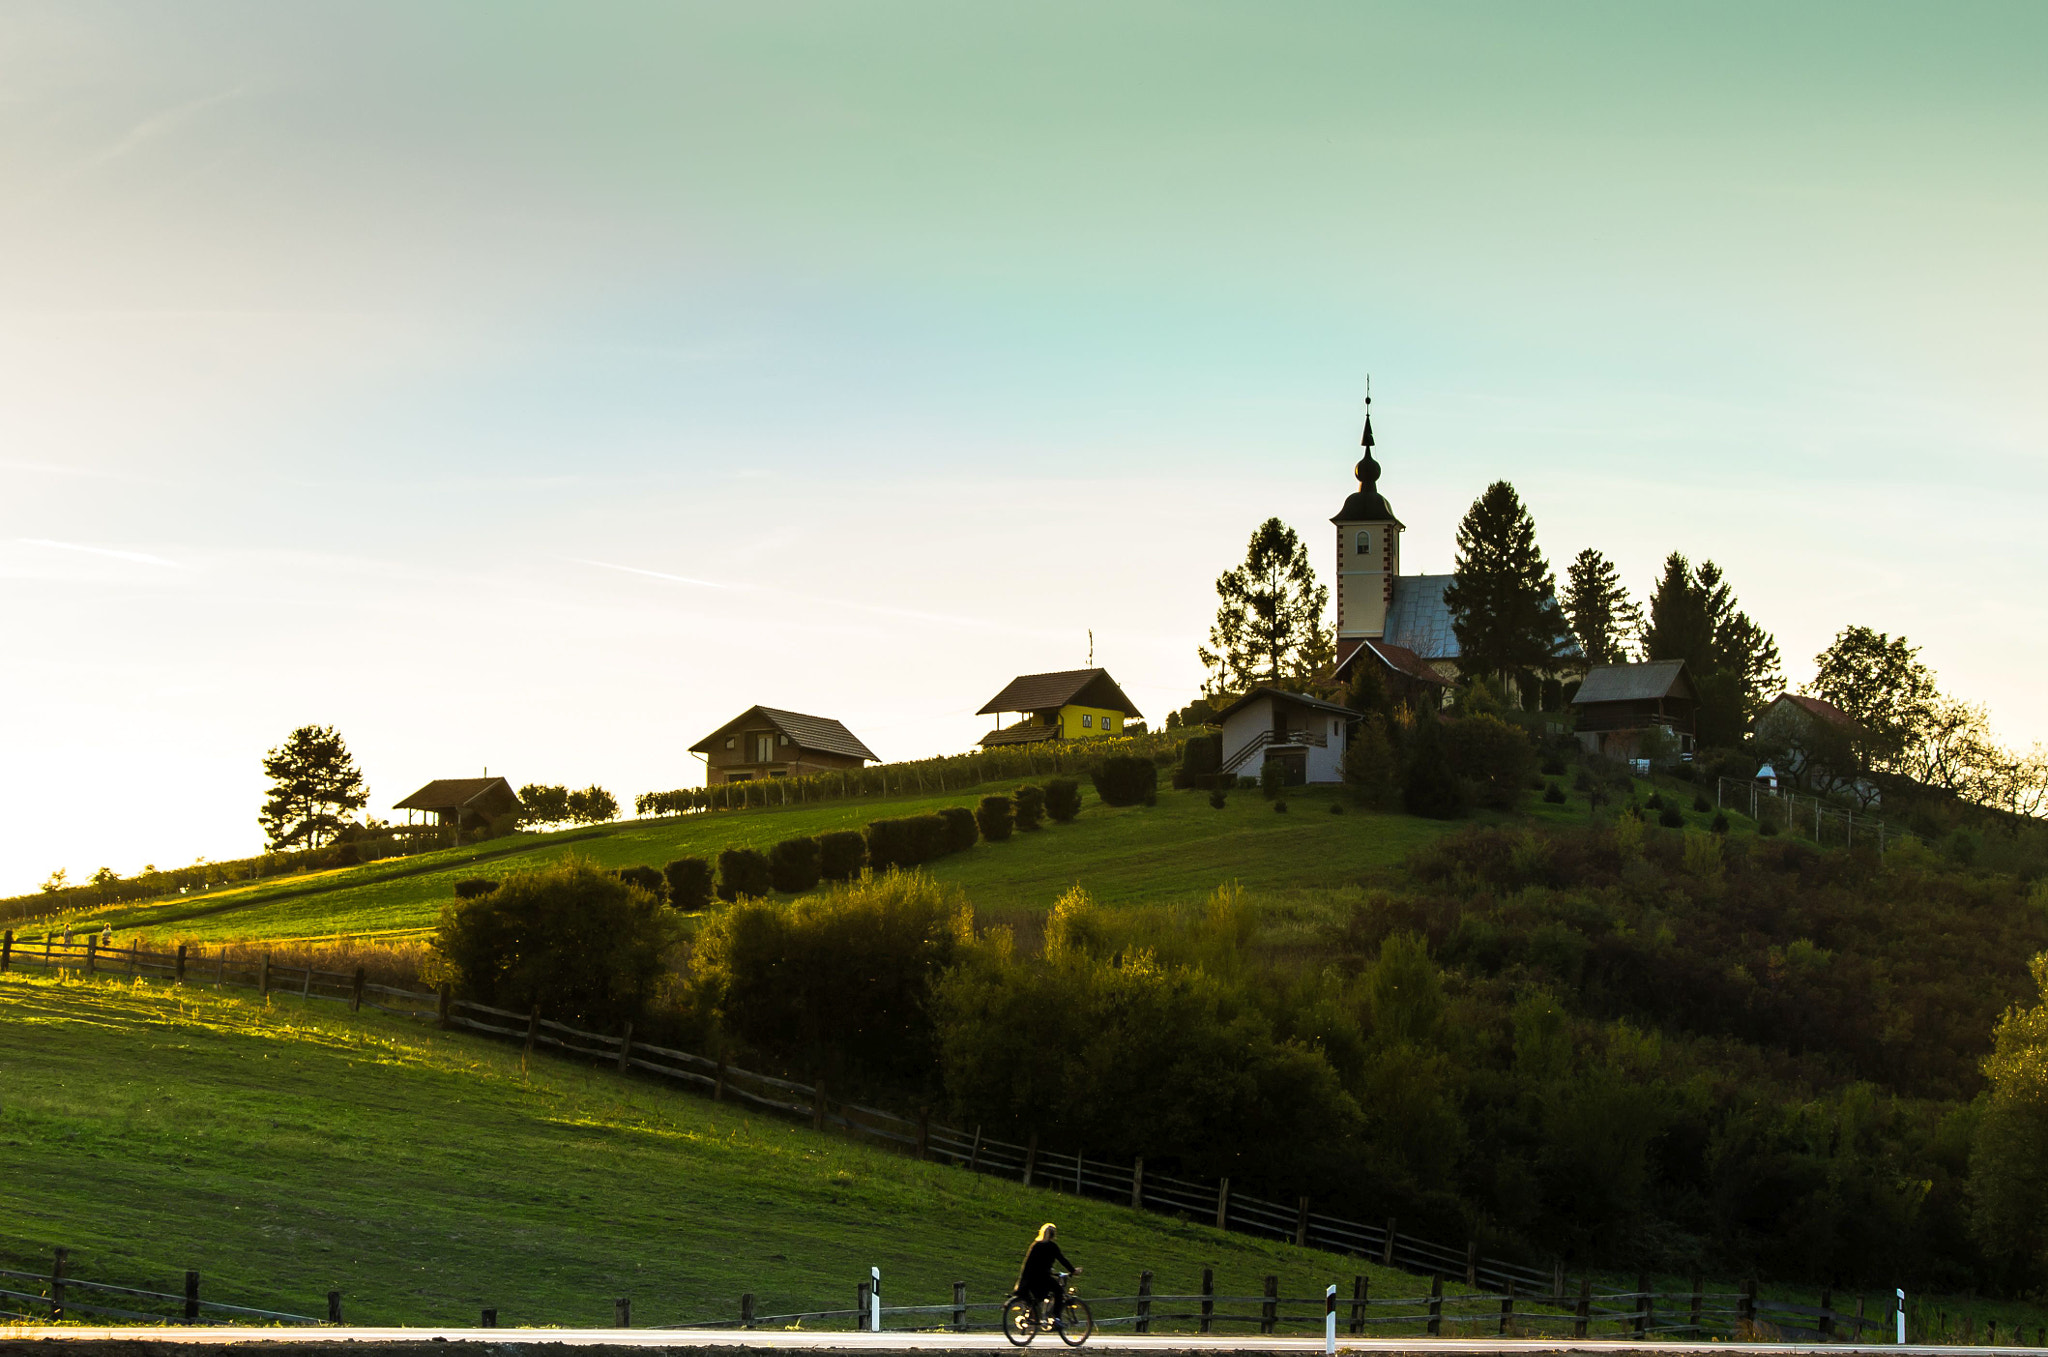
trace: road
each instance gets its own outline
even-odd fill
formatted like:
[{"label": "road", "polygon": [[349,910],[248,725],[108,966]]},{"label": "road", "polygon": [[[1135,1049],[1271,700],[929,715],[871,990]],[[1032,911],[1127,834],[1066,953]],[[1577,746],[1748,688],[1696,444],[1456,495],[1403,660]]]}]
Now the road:
[{"label": "road", "polygon": [[[388,1352],[456,1357],[445,1345],[462,1345],[493,1353],[536,1345],[688,1351],[731,1349],[856,1353],[1001,1352],[1012,1350],[1000,1334],[749,1330],[211,1327],[9,1327],[0,1328],[0,1354],[33,1346],[44,1351],[136,1343],[206,1347],[236,1344],[279,1344],[310,1353],[344,1343]],[[1365,1339],[1339,1335],[1338,1348],[1346,1352],[1421,1354],[1601,1354],[1646,1353],[1677,1357],[1687,1354],[1808,1354],[1925,1357],[2042,1357],[2042,1349],[2025,1347],[1860,1345],[1844,1343],[1635,1342],[1624,1340],[1444,1338]],[[1283,1354],[1320,1352],[1325,1345],[1319,1337],[1098,1333],[1085,1346],[1120,1351]],[[1059,1353],[1060,1344],[1044,1339],[1033,1348]]]}]

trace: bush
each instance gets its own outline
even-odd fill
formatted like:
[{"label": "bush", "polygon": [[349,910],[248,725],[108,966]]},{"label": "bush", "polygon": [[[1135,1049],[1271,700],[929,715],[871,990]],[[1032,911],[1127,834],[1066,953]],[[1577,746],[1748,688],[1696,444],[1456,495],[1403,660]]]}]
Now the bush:
[{"label": "bush", "polygon": [[1182,747],[1182,762],[1174,771],[1171,785],[1176,789],[1199,789],[1213,786],[1220,764],[1222,750],[1220,734],[1202,734],[1190,737]]},{"label": "bush", "polygon": [[1437,819],[1453,819],[1463,817],[1469,810],[1469,797],[1465,784],[1452,769],[1446,757],[1440,721],[1426,717],[1417,723],[1416,737],[1403,787],[1403,804],[1408,814]]},{"label": "bush", "polygon": [[489,894],[499,888],[499,880],[484,878],[471,878],[454,882],[454,893],[458,898],[466,900],[478,898]]},{"label": "bush", "polygon": [[1342,764],[1344,780],[1360,804],[1379,810],[1390,809],[1398,803],[1400,780],[1400,762],[1386,717],[1374,714],[1362,721],[1347,745]]},{"label": "bush", "polygon": [[807,835],[777,842],[769,851],[768,862],[771,883],[776,891],[795,894],[815,890],[821,878],[821,856],[818,840]]},{"label": "bush", "polygon": [[1547,785],[1543,798],[1546,803],[1555,804],[1561,804],[1567,801],[1567,794],[1554,782]]},{"label": "bush", "polygon": [[710,920],[696,942],[692,959],[698,984],[734,1035],[799,1066],[843,1067],[907,1084],[928,1077],[935,1058],[927,999],[934,978],[950,964],[968,929],[965,902],[918,872],[860,882],[784,905],[748,900]]},{"label": "bush", "polygon": [[768,857],[757,850],[745,848],[726,848],[719,853],[717,895],[723,900],[730,902],[742,898],[760,898],[768,895],[773,885]]},{"label": "bush", "polygon": [[1678,806],[1666,803],[1659,813],[1658,822],[1661,826],[1669,828],[1680,828],[1684,826],[1685,822],[1684,814]]},{"label": "bush", "polygon": [[818,836],[820,852],[820,872],[822,879],[830,881],[847,881],[856,878],[867,864],[867,845],[862,833],[854,830],[837,830]]},{"label": "bush", "polygon": [[449,965],[457,993],[479,1002],[521,1013],[538,1006],[549,1017],[590,1030],[611,1032],[624,1022],[641,1019],[668,969],[664,955],[679,939],[677,920],[655,897],[582,857],[570,857],[535,871],[507,876],[494,891],[444,906],[432,946]]},{"label": "bush", "polygon": [[921,863],[935,860],[952,852],[953,829],[946,816],[938,813],[910,817],[911,830],[917,850],[916,862]]},{"label": "bush", "polygon": [[1012,794],[1015,828],[1024,831],[1034,831],[1040,829],[1045,807],[1043,790],[1034,784],[1024,784],[1017,787]]},{"label": "bush", "polygon": [[869,865],[877,872],[914,866],[946,855],[952,831],[946,816],[940,813],[916,816],[901,817],[871,822],[866,829],[866,846]]},{"label": "bush", "polygon": [[1565,773],[1566,767],[1563,760],[1557,754],[1553,753],[1544,758],[1539,771],[1547,776],[1560,776]]},{"label": "bush", "polygon": [[1208,799],[1209,803],[1214,809],[1221,810],[1227,806],[1227,793],[1219,787],[1211,791]]},{"label": "bush", "polygon": [[1656,810],[1662,810],[1664,802],[1661,794],[1653,790],[1645,804],[1647,809]]},{"label": "bush", "polygon": [[1149,759],[1135,756],[1114,756],[1104,760],[1093,773],[1092,780],[1098,795],[1106,805],[1129,806],[1143,804],[1147,795],[1156,795],[1157,767]]},{"label": "bush", "polygon": [[1773,837],[1779,834],[1780,830],[1778,824],[1773,820],[1766,819],[1760,822],[1757,829],[1759,836],[1766,837]]},{"label": "bush", "polygon": [[1287,784],[1287,776],[1285,766],[1278,758],[1268,757],[1262,763],[1258,779],[1259,788],[1262,794],[1270,799],[1279,797]]},{"label": "bush", "polygon": [[1535,771],[1535,751],[1524,731],[1497,717],[1483,714],[1466,716],[1450,723],[1443,732],[1446,756],[1453,773],[1472,784],[1478,802],[1494,809],[1511,810],[1519,803]]},{"label": "bush", "polygon": [[1717,811],[1710,825],[1711,832],[1718,835],[1727,835],[1730,831],[1730,821],[1724,811]]},{"label": "bush", "polygon": [[662,872],[652,866],[636,865],[618,869],[615,873],[621,880],[645,890],[656,899],[664,903],[668,902],[667,884]]},{"label": "bush", "polygon": [[977,827],[977,812],[965,807],[946,807],[936,813],[946,821],[947,829],[944,847],[945,854],[957,853],[973,848],[980,838],[985,836]]},{"label": "bush", "polygon": [[711,863],[701,857],[687,857],[671,861],[662,869],[668,888],[668,900],[674,909],[694,912],[708,908],[714,896],[714,876]]},{"label": "bush", "polygon": [[1052,820],[1058,823],[1068,823],[1074,820],[1082,807],[1082,794],[1078,781],[1068,778],[1056,778],[1047,782],[1044,787],[1046,812]]},{"label": "bush", "polygon": [[1697,813],[1704,813],[1713,808],[1703,794],[1695,794],[1692,806],[1693,811]]},{"label": "bush", "polygon": [[1329,807],[1329,813],[1336,815],[1340,815],[1344,813],[1344,808],[1342,803],[1333,801]]},{"label": "bush", "polygon": [[1289,803],[1283,798],[1276,798],[1273,802],[1273,809],[1279,813],[1289,813]]},{"label": "bush", "polygon": [[1011,837],[1013,824],[1011,799],[1006,796],[992,795],[982,798],[973,814],[974,822],[978,825],[982,838],[992,842],[1005,841]]}]

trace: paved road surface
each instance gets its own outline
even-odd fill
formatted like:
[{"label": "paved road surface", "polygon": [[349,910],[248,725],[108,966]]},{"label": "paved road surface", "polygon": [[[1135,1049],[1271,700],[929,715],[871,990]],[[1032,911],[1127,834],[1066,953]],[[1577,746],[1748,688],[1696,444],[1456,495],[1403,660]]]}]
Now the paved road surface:
[{"label": "paved road surface", "polygon": [[[426,1352],[434,1344],[463,1344],[485,1349],[542,1344],[585,1347],[701,1349],[718,1348],[854,1353],[1005,1352],[1012,1349],[999,1333],[975,1334],[818,1331],[607,1329],[490,1329],[238,1327],[0,1327],[0,1348],[25,1341],[78,1344],[146,1342],[204,1347],[241,1343],[287,1344],[312,1349],[347,1343]],[[1364,1353],[1510,1354],[1519,1357],[1556,1353],[1719,1354],[1824,1354],[1828,1357],[1917,1357],[2043,1357],[2041,1348],[1862,1345],[1843,1343],[1764,1343],[1538,1339],[1418,1338],[1365,1339],[1339,1335],[1340,1350]],[[1321,1352],[1323,1340],[1314,1336],[1146,1335],[1097,1333],[1085,1347],[1131,1351],[1287,1354]],[[1065,1349],[1046,1338],[1032,1349],[1057,1354]]]}]

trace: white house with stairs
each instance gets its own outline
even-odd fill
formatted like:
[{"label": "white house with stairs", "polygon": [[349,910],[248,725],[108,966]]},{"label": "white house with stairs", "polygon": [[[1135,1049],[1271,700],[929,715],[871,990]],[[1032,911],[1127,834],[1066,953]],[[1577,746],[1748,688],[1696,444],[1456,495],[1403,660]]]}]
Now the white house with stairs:
[{"label": "white house with stairs", "polygon": [[1214,718],[1222,727],[1220,774],[1257,778],[1268,758],[1280,762],[1286,785],[1340,783],[1350,723],[1357,721],[1361,713],[1321,699],[1262,685],[1242,695]]}]

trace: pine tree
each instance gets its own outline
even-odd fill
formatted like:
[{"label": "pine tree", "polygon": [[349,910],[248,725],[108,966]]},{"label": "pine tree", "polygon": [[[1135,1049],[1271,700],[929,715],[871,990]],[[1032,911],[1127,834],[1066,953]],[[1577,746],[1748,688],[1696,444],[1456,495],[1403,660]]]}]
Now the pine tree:
[{"label": "pine tree", "polygon": [[317,847],[331,840],[345,822],[346,814],[367,805],[368,789],[340,734],[333,728],[308,725],[295,730],[279,748],[268,751],[261,766],[273,783],[258,816],[271,851],[306,846]]},{"label": "pine tree", "polygon": [[1622,583],[1616,565],[1595,548],[1586,548],[1577,555],[1569,567],[1563,607],[1589,664],[1625,663],[1631,640],[1643,629],[1641,612]]},{"label": "pine tree", "polygon": [[1219,577],[1215,588],[1222,600],[1207,646],[1198,647],[1198,657],[1210,672],[1209,689],[1212,693],[1241,692],[1263,682],[1278,685],[1299,684],[1319,675],[1332,662],[1333,641],[1322,620],[1328,604],[1328,589],[1317,582],[1308,551],[1296,533],[1277,518],[1270,518],[1252,534],[1245,563]]},{"label": "pine tree", "polygon": [[1549,667],[1559,656],[1560,626],[1552,572],[1536,543],[1534,522],[1511,485],[1504,481],[1493,483],[1471,506],[1458,529],[1455,579],[1445,592],[1459,646],[1461,670],[1468,675],[1514,676]]},{"label": "pine tree", "polygon": [[1710,560],[1693,569],[1683,554],[1671,553],[1651,601],[1649,626],[1644,630],[1644,656],[1649,660],[1683,659],[1700,697],[1698,738],[1704,745],[1731,746],[1782,686],[1781,657],[1774,638],[1739,608],[1731,587],[1720,568]]}]

